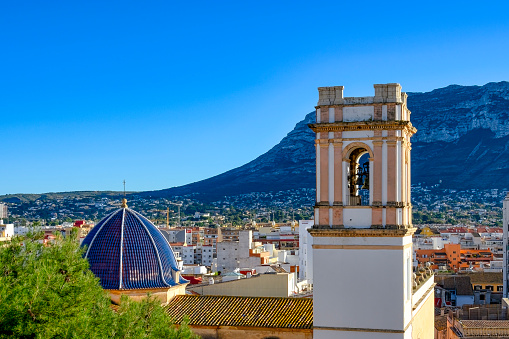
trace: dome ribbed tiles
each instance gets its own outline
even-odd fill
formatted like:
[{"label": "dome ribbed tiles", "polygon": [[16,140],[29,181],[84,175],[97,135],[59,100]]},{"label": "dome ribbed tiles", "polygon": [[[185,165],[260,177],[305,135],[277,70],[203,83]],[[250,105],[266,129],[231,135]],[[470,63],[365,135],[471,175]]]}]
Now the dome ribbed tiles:
[{"label": "dome ribbed tiles", "polygon": [[82,246],[86,246],[85,255],[89,262],[91,271],[99,278],[104,289],[122,290],[131,289],[162,288],[174,286],[188,281],[182,279],[176,283],[172,273],[178,269],[174,255],[168,243],[157,228],[148,220],[137,212],[128,208],[122,208],[112,213],[99,222],[91,231],[83,241]]}]

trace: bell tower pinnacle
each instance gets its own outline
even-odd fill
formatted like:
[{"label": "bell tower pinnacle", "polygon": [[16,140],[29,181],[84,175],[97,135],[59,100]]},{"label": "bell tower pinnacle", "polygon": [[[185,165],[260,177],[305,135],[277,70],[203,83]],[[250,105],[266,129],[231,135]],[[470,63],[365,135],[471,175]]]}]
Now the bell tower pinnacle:
[{"label": "bell tower pinnacle", "polygon": [[[410,195],[410,138],[417,131],[410,122],[410,112],[407,107],[407,96],[396,83],[374,85],[375,95],[371,97],[343,97],[343,86],[319,87],[319,99],[316,109],[316,123],[308,125],[316,134],[316,185],[315,226],[309,231],[313,238],[314,294],[314,338],[406,338],[410,335],[414,318],[412,258],[412,209]],[[431,336],[433,336],[433,319],[431,321]],[[429,307],[432,311],[432,298]]]}]

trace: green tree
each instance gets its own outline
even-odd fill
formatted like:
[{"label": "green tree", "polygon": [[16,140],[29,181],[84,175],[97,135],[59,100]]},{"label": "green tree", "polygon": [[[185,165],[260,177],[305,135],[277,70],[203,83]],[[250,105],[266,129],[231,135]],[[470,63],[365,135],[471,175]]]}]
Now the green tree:
[{"label": "green tree", "polygon": [[169,338],[190,338],[195,337],[185,324],[178,329],[174,328],[161,306],[152,297],[140,302],[135,302],[125,299],[116,312],[112,309],[110,300],[100,285],[98,280],[88,268],[88,261],[82,257],[83,252],[77,241],[77,232],[64,239],[61,235],[55,234],[56,240],[48,245],[42,243],[43,233],[33,233],[23,237],[16,237],[0,246],[0,338]]}]

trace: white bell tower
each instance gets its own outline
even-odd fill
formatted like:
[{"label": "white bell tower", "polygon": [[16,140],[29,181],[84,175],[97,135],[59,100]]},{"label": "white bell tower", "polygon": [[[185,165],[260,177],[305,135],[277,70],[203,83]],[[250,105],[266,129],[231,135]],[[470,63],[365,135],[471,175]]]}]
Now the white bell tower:
[{"label": "white bell tower", "polygon": [[[402,92],[399,84],[374,85],[375,97],[343,97],[343,86],[319,87],[319,99],[316,109],[316,123],[308,125],[316,134],[316,187],[315,226],[309,231],[313,238],[314,292],[314,338],[412,338],[412,328],[419,306],[413,298],[416,288],[412,268],[412,210],[410,195],[410,138],[417,131],[410,122],[410,112],[406,107],[407,95]],[[421,297],[432,302],[426,304],[426,315],[431,317],[431,324],[423,330],[433,336],[433,288]]]}]

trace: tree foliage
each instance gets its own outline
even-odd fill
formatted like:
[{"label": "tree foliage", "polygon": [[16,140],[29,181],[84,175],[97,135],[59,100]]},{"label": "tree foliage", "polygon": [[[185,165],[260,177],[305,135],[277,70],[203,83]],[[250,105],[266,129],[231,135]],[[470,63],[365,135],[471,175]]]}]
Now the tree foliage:
[{"label": "tree foliage", "polygon": [[124,297],[117,310],[113,310],[110,300],[100,285],[98,280],[88,268],[88,262],[83,256],[74,233],[65,239],[55,233],[56,239],[49,244],[42,244],[43,233],[31,234],[24,237],[14,237],[11,241],[0,245],[0,338],[159,338],[191,338],[195,337],[185,324],[176,329],[156,299],[148,298],[141,302],[135,302]]}]

